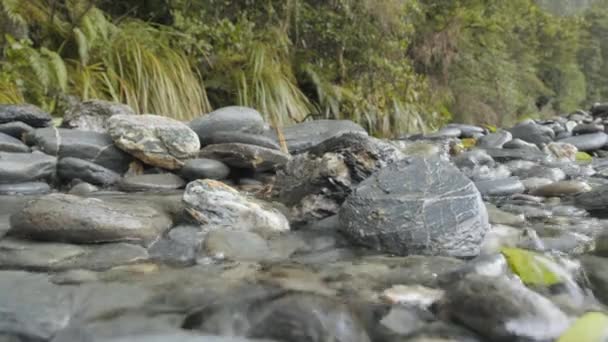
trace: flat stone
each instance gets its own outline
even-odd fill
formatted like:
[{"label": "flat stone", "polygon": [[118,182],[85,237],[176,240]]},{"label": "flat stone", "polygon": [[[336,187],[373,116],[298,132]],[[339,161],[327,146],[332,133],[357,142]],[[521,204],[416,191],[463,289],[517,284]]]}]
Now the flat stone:
[{"label": "flat stone", "polygon": [[532,143],[527,142],[523,140],[515,138],[510,141],[506,142],[503,146],[503,148],[508,149],[530,149],[534,151],[539,151],[539,150],[538,146]]},{"label": "flat stone", "polygon": [[108,134],[104,133],[56,128],[50,128],[38,129],[33,131],[25,137],[29,145],[34,145],[40,150],[50,155],[57,156],[60,158],[71,157],[77,158],[89,161],[114,171],[121,174],[127,170],[132,159],[132,157],[117,148]]},{"label": "flat stone", "polygon": [[447,127],[454,128],[458,128],[461,132],[461,137],[464,138],[473,138],[479,134],[483,134],[487,131],[483,128],[478,126],[472,125],[455,123],[451,123],[446,126]]},{"label": "flat stone", "polygon": [[489,218],[489,222],[492,224],[497,225],[518,226],[522,226],[525,222],[525,218],[523,214],[513,214],[499,209],[494,205],[489,203],[485,203]]},{"label": "flat stone", "polygon": [[93,184],[103,186],[112,185],[120,181],[121,177],[119,174],[102,166],[86,160],[69,157],[59,159],[57,166],[57,174],[59,178],[67,182],[77,179]]},{"label": "flat stone", "polygon": [[520,179],[535,178],[544,178],[553,180],[555,182],[563,180],[566,178],[566,173],[559,168],[539,165],[526,169],[522,169],[513,171],[513,175],[519,177]]},{"label": "flat stone", "polygon": [[530,177],[532,178],[527,178],[522,180],[522,183],[528,192],[532,193],[536,190],[544,186],[550,185],[550,184],[554,183],[554,181],[550,179],[546,178],[536,177]]},{"label": "flat stone", "polygon": [[580,135],[593,133],[604,132],[604,125],[600,124],[590,123],[592,124],[582,123],[573,128],[572,133],[575,135]]},{"label": "flat stone", "polygon": [[547,156],[539,150],[537,148],[536,150],[524,148],[512,149],[505,148],[501,149],[487,148],[486,147],[485,152],[497,162],[507,162],[513,160],[523,160],[539,162],[547,159]]},{"label": "flat stone", "polygon": [[161,174],[148,174],[124,177],[119,184],[119,188],[124,191],[130,192],[149,191],[162,191],[179,189],[184,187],[187,183],[180,177],[171,173],[165,173]]},{"label": "flat stone", "polygon": [[25,135],[35,129],[34,128],[20,121],[11,122],[0,124],[0,133],[5,134],[21,140]]},{"label": "flat stone", "polygon": [[254,109],[245,107],[234,106],[231,106],[218,109],[208,114],[196,118],[189,123],[189,125],[199,137],[202,147],[210,144],[210,137],[214,134],[220,132],[247,133],[256,134],[262,134],[264,130],[264,121],[260,113]]},{"label": "flat stone", "polygon": [[8,152],[25,153],[30,151],[29,147],[19,140],[18,139],[4,133],[0,133],[0,152]]},{"label": "flat stone", "polygon": [[456,165],[461,168],[467,167],[468,168],[472,168],[483,165],[492,166],[495,164],[494,159],[483,150],[481,149],[475,149],[473,150],[464,152],[457,156],[453,160]]},{"label": "flat stone", "polygon": [[127,105],[119,103],[96,99],[92,100],[84,101],[77,104],[64,114],[61,127],[86,131],[92,131],[104,133],[107,128],[107,120],[114,115],[136,115],[133,109]]},{"label": "flat stone", "polygon": [[186,210],[194,220],[202,224],[209,224],[219,229],[252,231],[263,234],[268,234],[284,232],[289,230],[289,223],[283,214],[274,208],[270,208],[261,202],[248,198],[232,188],[218,181],[210,180],[197,180],[188,184],[183,195],[183,201],[186,206]]},{"label": "flat stone", "polygon": [[271,170],[275,170],[284,166],[289,161],[290,156],[280,151],[259,146],[237,143],[230,143],[226,144],[221,144],[209,145],[200,150],[199,157],[218,160],[229,166],[236,168],[251,169],[261,172]]},{"label": "flat stone", "polygon": [[51,192],[51,189],[48,183],[42,182],[26,182],[24,183],[0,184],[0,195],[18,195],[16,194],[26,195],[45,194]]},{"label": "flat stone", "polygon": [[481,138],[477,142],[477,146],[487,148],[502,148],[504,144],[512,140],[512,134],[508,131],[502,130],[495,133],[491,133]]},{"label": "flat stone", "polygon": [[283,128],[283,134],[289,150],[290,154],[300,154],[326,140],[347,133],[356,133],[367,134],[365,130],[359,125],[349,120],[317,120],[300,123],[292,126]]},{"label": "flat stone", "polygon": [[544,152],[551,155],[558,161],[572,162],[576,160],[576,156],[578,149],[574,145],[566,143],[560,142],[552,142],[545,147]]},{"label": "flat stone", "polygon": [[340,210],[339,217],[342,231],[355,242],[380,251],[402,255],[407,254],[416,254],[458,256],[458,257],[478,255],[480,245],[489,227],[487,213],[478,191],[473,183],[449,163],[436,158],[430,159],[413,158],[410,162],[404,160],[388,165],[361,183],[346,200]]},{"label": "flat stone", "polygon": [[183,166],[184,160],[194,157],[200,148],[200,142],[197,134],[185,124],[170,118],[148,114],[144,115],[113,115],[107,122],[107,129],[114,142],[118,147],[142,161],[151,165],[171,170],[179,169]]},{"label": "flat stone", "polygon": [[149,252],[152,259],[173,265],[182,265],[180,266],[194,265],[203,241],[205,240],[206,233],[198,226],[179,226],[170,230],[168,234],[155,242],[149,247]]},{"label": "flat stone", "polygon": [[54,175],[57,158],[36,151],[32,153],[18,153],[0,152],[0,184],[24,183],[42,180],[49,179]]},{"label": "flat stone", "polygon": [[180,175],[184,178],[191,181],[198,179],[209,179],[222,180],[227,178],[230,173],[230,169],[227,165],[220,161],[212,159],[198,158],[187,160],[180,171]]},{"label": "flat stone", "polygon": [[241,132],[216,132],[207,137],[206,139],[209,145],[214,144],[237,143],[259,146],[276,150],[280,150],[280,146],[276,141],[271,138],[264,135],[247,133]]},{"label": "flat stone", "polygon": [[255,233],[244,231],[230,231],[216,230],[209,233],[204,242],[204,252],[215,259],[225,260],[244,261],[259,261],[271,259],[272,257],[267,241]]},{"label": "flat stone", "polygon": [[28,203],[24,208],[11,216],[11,229],[8,234],[35,240],[78,243],[118,242],[123,241],[144,244],[148,244],[172,226],[172,221],[167,215],[152,207],[136,203],[121,203],[101,200],[93,198],[84,198],[72,195],[62,194],[49,194],[41,197]]},{"label": "flat stone", "polygon": [[597,133],[579,135],[560,140],[558,142],[568,143],[574,145],[580,151],[593,151],[599,149],[608,144],[608,135],[602,131]]},{"label": "flat stone", "polygon": [[594,294],[603,304],[608,305],[608,258],[604,258],[586,255],[581,258],[581,261],[585,271],[585,275],[587,276]]},{"label": "flat stone", "polygon": [[592,189],[591,191],[580,194],[575,197],[575,202],[578,206],[588,210],[604,210],[608,209],[608,185],[604,185]]},{"label": "flat stone", "polygon": [[25,123],[33,127],[46,127],[51,125],[52,119],[50,115],[42,110],[38,107],[30,104],[10,105],[4,104],[0,104],[0,124],[18,121]]},{"label": "flat stone", "polygon": [[547,197],[559,197],[569,195],[573,195],[585,192],[591,191],[591,188],[586,182],[570,180],[571,181],[561,181],[546,185],[538,188],[531,192],[532,195]]},{"label": "flat stone", "polygon": [[517,193],[522,193],[525,191],[525,187],[517,177],[510,177],[508,178],[498,179],[478,181],[475,182],[475,185],[481,194],[485,196],[502,196],[509,195]]},{"label": "flat stone", "polygon": [[458,138],[462,135],[462,131],[459,128],[455,127],[444,127],[438,131],[428,134],[424,135],[424,138],[429,139],[435,139],[454,138]]},{"label": "flat stone", "polygon": [[517,125],[510,129],[511,134],[514,139],[519,139],[538,145],[547,144],[553,141],[555,137],[555,133],[551,128],[541,125],[534,123],[525,122]]},{"label": "flat stone", "polygon": [[88,195],[88,194],[99,191],[99,188],[89,183],[85,182],[81,182],[71,187],[68,193],[73,195],[80,196]]}]

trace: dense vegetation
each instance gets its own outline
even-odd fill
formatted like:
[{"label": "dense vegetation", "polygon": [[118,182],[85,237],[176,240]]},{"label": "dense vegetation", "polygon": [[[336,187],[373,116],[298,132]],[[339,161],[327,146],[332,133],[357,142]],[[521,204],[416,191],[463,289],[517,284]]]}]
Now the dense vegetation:
[{"label": "dense vegetation", "polygon": [[521,118],[570,111],[608,97],[608,0],[332,0],[28,0],[0,0],[0,102],[34,102],[59,115],[75,98],[104,98],[128,103],[140,112],[152,112],[185,119],[224,105],[241,104],[258,108],[277,126],[312,117],[349,118],[359,122],[376,135],[392,135],[439,125],[450,119],[496,125],[509,124]]}]

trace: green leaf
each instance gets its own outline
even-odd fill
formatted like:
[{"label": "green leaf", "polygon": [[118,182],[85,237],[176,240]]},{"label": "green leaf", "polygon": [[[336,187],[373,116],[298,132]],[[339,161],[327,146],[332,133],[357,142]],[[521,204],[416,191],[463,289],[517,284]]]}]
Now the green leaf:
[{"label": "green leaf", "polygon": [[604,342],[608,337],[608,315],[598,312],[592,312],[584,315],[577,320],[556,342]]},{"label": "green leaf", "polygon": [[504,248],[500,251],[505,257],[510,268],[513,273],[517,274],[526,285],[541,286],[548,286],[560,283],[561,281],[560,277],[552,271],[550,265],[553,262],[546,257],[537,253],[517,248]]}]

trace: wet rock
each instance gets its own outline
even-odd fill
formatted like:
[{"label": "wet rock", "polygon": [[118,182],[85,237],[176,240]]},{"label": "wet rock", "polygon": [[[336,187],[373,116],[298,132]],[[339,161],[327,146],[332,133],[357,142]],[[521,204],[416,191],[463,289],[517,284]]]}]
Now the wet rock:
[{"label": "wet rock", "polygon": [[504,144],[512,140],[512,134],[508,131],[501,130],[495,133],[491,133],[481,138],[477,142],[477,146],[487,148],[502,148]]},{"label": "wet rock", "polygon": [[491,277],[476,275],[470,275],[447,288],[441,307],[451,318],[460,322],[490,340],[532,340],[539,341],[556,339],[570,326],[570,319],[553,303],[539,294],[525,287],[521,282],[503,277]]},{"label": "wet rock", "polygon": [[478,254],[480,244],[488,228],[488,219],[486,210],[479,193],[472,182],[451,165],[438,159],[415,159],[410,162],[404,160],[390,165],[371,176],[359,185],[347,199],[340,210],[339,217],[342,230],[356,242],[374,249],[397,254],[421,254],[459,256],[473,256]]},{"label": "wet rock", "polygon": [[24,153],[30,151],[29,147],[19,140],[9,135],[0,132],[0,152],[11,152],[20,153],[18,152]]},{"label": "wet rock", "polygon": [[515,138],[510,141],[505,143],[502,148],[509,149],[526,149],[534,151],[539,151],[539,149],[537,145],[530,143],[520,139]]},{"label": "wet rock", "polygon": [[65,129],[47,128],[34,130],[26,136],[26,141],[31,145],[35,145],[38,149],[47,154],[61,158],[72,157],[89,161],[119,173],[123,173],[127,170],[132,157],[115,147],[110,135],[103,133]]},{"label": "wet rock", "polygon": [[494,165],[494,161],[491,156],[488,155],[485,151],[480,149],[465,152],[454,158],[454,162],[457,166],[461,168],[466,167],[471,168],[483,165],[492,166]]},{"label": "wet rock", "polygon": [[366,131],[359,125],[351,121],[345,120],[317,120],[300,123],[283,129],[283,134],[290,153],[293,154],[300,154],[328,139],[333,138],[346,133],[358,133],[367,135]]},{"label": "wet rock", "polygon": [[389,303],[424,307],[428,307],[442,298],[444,294],[443,290],[434,289],[418,285],[395,285],[383,291],[381,297],[389,302]]},{"label": "wet rock", "polygon": [[513,214],[499,209],[494,205],[489,203],[485,203],[489,218],[489,222],[492,224],[495,224],[511,226],[522,226],[525,222],[525,218],[523,214]]},{"label": "wet rock", "polygon": [[596,297],[606,305],[608,305],[608,258],[605,258],[587,255],[582,257],[581,260],[585,273],[589,280],[593,292]]},{"label": "wet rock", "polygon": [[491,168],[487,166],[476,167],[472,169],[466,168],[461,169],[462,172],[473,181],[486,181],[507,178],[511,177],[511,171],[504,165],[500,164],[495,167]]},{"label": "wet rock", "polygon": [[553,141],[555,137],[554,131],[550,128],[545,126],[539,125],[533,122],[525,122],[515,126],[509,130],[511,133],[514,139],[519,139],[538,145],[547,144]]},{"label": "wet rock", "polygon": [[209,145],[214,144],[238,143],[250,145],[254,145],[276,150],[280,150],[280,147],[278,143],[269,137],[263,135],[246,133],[242,132],[218,132],[216,133],[212,133],[210,136],[206,137]]},{"label": "wet rock", "polygon": [[93,184],[103,186],[111,185],[117,183],[121,178],[120,174],[97,164],[81,159],[69,157],[60,159],[57,165],[57,173],[59,178],[67,182],[77,179]]},{"label": "wet rock", "polygon": [[95,99],[78,103],[64,114],[61,127],[86,131],[93,131],[102,133],[106,132],[108,118],[114,115],[136,115],[133,109],[127,105],[119,103]]},{"label": "wet rock", "polygon": [[531,178],[527,178],[523,180],[522,179],[522,183],[528,192],[531,193],[535,191],[537,189],[550,184],[554,183],[554,181],[546,178],[533,177]]},{"label": "wet rock", "polygon": [[485,237],[481,247],[481,255],[494,255],[501,252],[502,249],[506,247],[517,247],[523,238],[522,230],[509,226],[497,224],[493,224]]},{"label": "wet rock", "polygon": [[142,161],[151,165],[171,170],[179,169],[183,166],[184,160],[195,156],[200,148],[200,142],[196,133],[186,125],[176,120],[156,115],[114,115],[107,122],[108,131],[114,142],[118,147]]},{"label": "wet rock", "polygon": [[539,165],[528,169],[523,169],[514,171],[513,174],[521,179],[534,178],[543,178],[550,179],[556,182],[564,180],[566,177],[565,172],[558,168],[548,167]]},{"label": "wet rock", "polygon": [[510,177],[508,178],[498,179],[478,181],[475,182],[475,186],[483,196],[502,196],[509,195],[517,193],[523,193],[525,189],[524,185],[520,181],[517,177]]},{"label": "wet rock", "polygon": [[19,194],[22,195],[26,195],[45,194],[51,192],[51,188],[47,183],[43,182],[26,182],[24,183],[0,184],[0,195],[15,195]]},{"label": "wet rock", "polygon": [[547,156],[539,150],[537,148],[536,150],[524,148],[511,149],[505,148],[501,149],[487,148],[486,147],[485,152],[497,162],[506,162],[514,160],[523,160],[537,162],[543,161],[547,159]]},{"label": "wet rock", "polygon": [[210,143],[209,139],[214,133],[223,132],[245,133],[258,134],[263,133],[264,127],[264,122],[261,114],[257,111],[251,108],[235,106],[231,106],[218,109],[208,114],[199,117],[191,121],[189,125],[199,136],[202,147]]},{"label": "wet rock", "polygon": [[282,203],[292,207],[292,219],[298,222],[304,222],[321,219],[337,213],[340,206],[353,187],[368,177],[374,172],[396,161],[405,157],[395,146],[361,134],[347,133],[324,141],[304,154],[296,155],[277,175],[276,186],[279,190],[279,197]]},{"label": "wet rock", "polygon": [[199,158],[197,159],[193,159],[186,161],[183,167],[180,171],[180,175],[184,178],[191,181],[198,179],[209,179],[222,180],[228,177],[230,173],[230,168],[225,164],[220,161],[211,159]]},{"label": "wet rock", "polygon": [[77,184],[73,186],[72,186],[68,193],[74,195],[81,196],[89,194],[94,192],[99,191],[99,188],[89,183],[83,182],[81,182]]},{"label": "wet rock", "polygon": [[579,135],[564,139],[563,139],[558,142],[568,143],[574,145],[580,151],[593,151],[601,148],[608,143],[608,136],[605,132],[596,133]]},{"label": "wet rock", "polygon": [[552,142],[545,147],[544,152],[551,155],[559,161],[569,161],[571,162],[576,160],[576,156],[578,149],[574,145],[566,143],[560,142]]},{"label": "wet rock", "polygon": [[180,177],[171,173],[164,173],[160,174],[150,174],[131,176],[126,177],[121,180],[119,184],[119,188],[124,191],[128,192],[151,191],[162,191],[179,189],[184,187],[187,183]]},{"label": "wet rock", "polygon": [[544,219],[548,218],[552,216],[552,212],[548,210],[534,206],[528,205],[524,205],[506,204],[502,206],[499,209],[516,214],[523,214],[526,219]]},{"label": "wet rock", "polygon": [[183,195],[183,201],[190,216],[199,223],[212,225],[219,229],[252,231],[264,234],[284,232],[289,230],[289,224],[285,216],[275,209],[265,207],[262,203],[246,197],[230,187],[220,182],[212,180],[197,180],[188,184]]},{"label": "wet rock", "polygon": [[460,130],[462,134],[461,135],[462,138],[475,138],[478,134],[483,134],[487,131],[483,128],[478,126],[463,124],[456,123],[452,123],[445,126],[448,128],[456,128]]},{"label": "wet rock", "polygon": [[91,243],[124,241],[145,244],[152,242],[172,225],[172,221],[167,215],[152,207],[136,203],[115,203],[92,198],[85,198],[64,194],[52,194],[41,197],[30,202],[22,209],[11,217],[11,228],[9,234],[36,240],[79,243]]},{"label": "wet rock", "polygon": [[572,195],[576,194],[590,191],[591,187],[585,182],[579,181],[560,181],[551,184],[540,187],[531,192],[532,195],[547,197],[559,197],[567,195]]},{"label": "wet rock", "polygon": [[17,139],[23,139],[24,135],[34,130],[34,128],[22,122],[18,121],[13,121],[15,122],[11,122],[0,124],[0,133],[2,133],[13,137]]},{"label": "wet rock", "polygon": [[580,194],[576,196],[575,201],[578,206],[588,210],[605,210],[608,206],[608,184],[603,186],[597,187],[588,192]]},{"label": "wet rock", "polygon": [[280,151],[259,146],[239,143],[228,143],[224,144],[208,145],[201,150],[198,157],[218,160],[229,166],[236,168],[251,169],[261,172],[271,170],[275,170],[284,166],[289,161],[290,156]]},{"label": "wet rock", "polygon": [[57,161],[55,157],[50,156],[36,151],[32,153],[16,153],[0,152],[0,184],[26,183],[41,180],[50,179],[54,174]]},{"label": "wet rock", "polygon": [[267,241],[255,233],[244,231],[227,231],[217,230],[209,233],[206,238],[204,244],[204,249],[205,253],[215,259],[223,260],[246,261],[257,261],[268,260],[273,257],[270,250]]},{"label": "wet rock", "polygon": [[573,128],[572,133],[576,135],[591,134],[593,133],[604,132],[604,125],[591,123],[591,124],[582,123]]},{"label": "wet rock", "polygon": [[193,265],[196,261],[197,256],[205,237],[205,233],[200,227],[194,226],[179,226],[172,229],[162,238],[152,244],[148,250],[152,259],[174,265]]},{"label": "wet rock", "polygon": [[595,103],[592,107],[590,113],[593,117],[599,117],[604,118],[608,116],[608,103]]},{"label": "wet rock", "polygon": [[2,124],[17,121],[27,124],[33,127],[46,127],[51,125],[52,119],[50,115],[34,105],[26,104],[16,105],[0,104],[0,124]]},{"label": "wet rock", "polygon": [[460,326],[439,321],[437,321],[424,326],[401,340],[405,342],[479,342],[482,341],[476,334]]},{"label": "wet rock", "polygon": [[458,128],[454,127],[445,127],[436,132],[431,133],[424,135],[424,138],[429,139],[435,139],[454,138],[458,138],[462,135],[462,131]]}]

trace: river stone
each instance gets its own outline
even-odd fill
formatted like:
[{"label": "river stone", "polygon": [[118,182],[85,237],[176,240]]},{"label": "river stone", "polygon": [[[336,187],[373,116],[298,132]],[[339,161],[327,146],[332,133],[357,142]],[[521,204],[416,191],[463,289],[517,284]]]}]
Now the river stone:
[{"label": "river stone", "polygon": [[485,147],[492,148],[502,148],[504,144],[512,140],[512,134],[508,131],[502,130],[495,133],[491,133],[481,138],[477,142],[477,146],[487,148]]},{"label": "river stone", "polygon": [[183,188],[187,183],[180,177],[171,173],[164,173],[162,174],[146,174],[142,175],[128,176],[122,179],[119,184],[119,188],[124,191],[128,192],[173,190]]},{"label": "river stone", "polygon": [[424,135],[424,138],[429,139],[435,139],[454,138],[458,138],[462,135],[462,131],[458,128],[454,127],[445,127],[440,130],[433,133],[428,134]]},{"label": "river stone", "polygon": [[57,173],[60,179],[64,180],[66,182],[77,179],[93,184],[103,186],[112,185],[118,182],[121,178],[120,174],[117,173],[100,165],[81,159],[69,157],[60,159],[57,165]]},{"label": "river stone", "polygon": [[1,124],[0,125],[0,133],[2,133],[13,137],[17,139],[23,139],[24,135],[34,130],[34,128],[22,122],[17,121]]},{"label": "river stone", "polygon": [[553,180],[555,182],[563,180],[566,178],[566,174],[559,168],[550,167],[539,165],[527,169],[513,170],[513,175],[519,177],[520,179],[535,178],[544,178]]},{"label": "river stone", "polygon": [[280,146],[276,141],[269,137],[264,135],[247,133],[241,132],[216,132],[207,137],[208,144],[214,144],[237,143],[260,146],[271,149],[280,150]]},{"label": "river stone", "polygon": [[361,183],[345,201],[339,213],[341,228],[354,241],[377,250],[401,255],[410,254],[441,255],[463,257],[477,255],[482,241],[489,227],[486,209],[474,184],[450,164],[437,158],[427,159],[415,158],[410,162],[403,160],[392,164],[382,169]]},{"label": "river stone", "polygon": [[593,117],[598,117],[603,118],[608,117],[608,103],[595,103],[592,107],[590,112]]},{"label": "river stone", "polygon": [[29,104],[9,105],[11,104],[0,104],[0,124],[8,123],[10,122],[19,121],[34,127],[46,127],[51,125],[52,119],[50,115],[39,108],[39,107]]},{"label": "river stone", "polygon": [[144,162],[151,165],[171,170],[180,169],[183,165],[183,160],[187,159],[196,155],[200,148],[200,142],[195,132],[186,125],[174,119],[155,115],[113,115],[107,122],[108,131],[116,145],[123,150]]},{"label": "river stone", "polygon": [[500,149],[496,148],[484,148],[485,152],[497,162],[506,162],[514,160],[522,160],[538,162],[546,160],[547,158],[546,154],[542,153],[538,148],[534,149],[522,148],[513,149],[505,148]]},{"label": "river stone", "polygon": [[51,178],[55,172],[55,167],[57,162],[56,158],[37,151],[30,153],[18,153],[0,152],[0,184],[23,183],[47,179]]},{"label": "river stone", "polygon": [[566,143],[560,142],[552,142],[545,147],[544,152],[551,155],[558,161],[568,161],[572,162],[576,160],[576,156],[578,149],[574,145]]},{"label": "river stone", "polygon": [[205,238],[205,233],[199,226],[193,226],[183,225],[172,229],[162,238],[153,243],[149,248],[149,252],[152,259],[173,265],[187,266],[195,264],[198,252]]},{"label": "river stone", "polygon": [[77,158],[89,161],[114,171],[121,174],[127,170],[133,158],[116,147],[108,134],[104,133],[56,128],[50,128],[38,129],[31,132],[26,136],[26,141],[31,145],[36,145],[37,148],[46,153],[60,158],[71,157]]},{"label": "river stone", "polygon": [[209,179],[222,180],[227,178],[230,173],[230,169],[227,165],[220,161],[212,159],[198,158],[187,160],[180,171],[180,175],[184,178],[191,181],[198,179]]},{"label": "river stone", "polygon": [[91,193],[99,191],[99,188],[89,183],[85,182],[81,182],[71,187],[68,193],[73,195],[82,196],[87,195]]},{"label": "river stone", "polygon": [[579,135],[560,140],[558,142],[568,143],[574,145],[580,151],[593,151],[601,148],[608,143],[608,135],[602,131],[597,133]]},{"label": "river stone", "polygon": [[19,140],[18,139],[4,133],[0,133],[0,152],[13,152],[17,153],[21,152],[24,153],[30,151],[29,147]]},{"label": "river stone", "polygon": [[608,258],[586,255],[581,257],[581,263],[584,267],[585,273],[590,283],[593,293],[603,304],[608,305]]},{"label": "river stone", "polygon": [[466,167],[469,168],[473,168],[477,166],[486,165],[490,167],[494,165],[494,161],[492,157],[487,154],[484,150],[480,149],[477,149],[465,152],[464,152],[454,158],[454,162],[458,167],[462,168]]},{"label": "river stone", "polygon": [[590,191],[591,187],[585,182],[581,181],[569,180],[571,181],[561,181],[546,185],[529,192],[533,195],[547,197],[559,197],[569,195],[573,195],[581,193]]},{"label": "river stone", "polygon": [[508,149],[528,149],[536,151],[540,150],[539,149],[537,145],[527,142],[523,140],[515,138],[507,142],[503,145],[503,148]]},{"label": "river stone", "polygon": [[292,220],[299,223],[317,220],[337,214],[340,206],[351,190],[355,186],[375,172],[398,160],[405,158],[404,154],[393,145],[372,137],[357,133],[346,133],[328,139],[312,148],[306,153],[300,154],[291,159],[285,167],[277,173],[276,186],[279,190],[279,197],[282,203],[292,207]]},{"label": "river stone", "polygon": [[532,193],[537,189],[550,184],[554,183],[554,181],[547,178],[534,177],[530,178],[527,178],[523,180],[522,181],[522,185],[523,184],[527,191],[527,192]]},{"label": "river stone", "polygon": [[234,189],[218,181],[212,180],[197,180],[188,184],[183,195],[183,200],[187,211],[193,219],[202,224],[208,224],[222,229],[252,231],[265,234],[289,231],[289,223],[283,214],[272,208],[265,208],[262,203],[246,197]]},{"label": "river stone", "polygon": [[525,189],[524,185],[521,182],[517,177],[508,177],[510,178],[497,179],[478,181],[475,182],[475,185],[481,194],[485,196],[502,196],[509,195],[517,193],[523,193]]},{"label": "river stone", "polygon": [[62,194],[49,194],[29,202],[23,209],[11,216],[11,229],[8,234],[36,240],[78,243],[116,242],[121,241],[147,244],[155,240],[158,236],[171,227],[172,221],[166,214],[152,207],[136,203],[117,202],[105,201],[93,198],[84,198],[72,195]]},{"label": "river stone", "polygon": [[513,341],[517,340],[536,341],[554,340],[570,326],[570,320],[558,307],[546,298],[524,286],[520,281],[502,276],[498,277],[491,277],[471,274],[449,286],[440,307],[448,316],[480,334],[487,339],[493,341]]},{"label": "river stone", "polygon": [[50,186],[46,183],[42,182],[26,182],[24,183],[0,184],[0,195],[12,195],[19,194],[24,195],[45,194],[51,192]]},{"label": "river stone", "polygon": [[290,159],[289,155],[277,150],[254,145],[238,143],[227,143],[223,144],[208,145],[201,150],[198,157],[218,160],[231,167],[237,168],[250,169],[260,172],[279,169],[285,165]]},{"label": "river stone", "polygon": [[270,259],[272,256],[268,244],[265,239],[252,232],[244,231],[233,231],[215,230],[208,234],[204,242],[204,247],[205,253],[215,259],[239,261],[260,261]]},{"label": "river stone", "polygon": [[283,128],[283,134],[289,150],[290,154],[300,154],[326,140],[346,133],[356,133],[367,134],[365,130],[360,125],[348,120],[314,120]]},{"label": "river stone", "polygon": [[61,127],[73,129],[77,129],[85,131],[106,132],[107,125],[107,121],[111,116],[120,114],[123,115],[136,115],[133,109],[127,105],[119,103],[96,99],[78,103],[68,111],[64,115]]},{"label": "river stone", "polygon": [[583,193],[576,196],[575,202],[578,206],[583,208],[587,210],[608,210],[608,185],[604,185],[595,188],[588,192]]},{"label": "river stone", "polygon": [[472,125],[455,123],[451,123],[446,126],[447,127],[454,128],[458,128],[461,132],[461,138],[474,138],[480,134],[484,134],[486,131],[484,128],[477,126]]},{"label": "river stone", "polygon": [[539,125],[533,122],[525,122],[515,126],[509,130],[511,132],[513,139],[519,139],[538,145],[547,144],[553,141],[555,137],[554,131],[550,128],[545,126]]},{"label": "river stone", "polygon": [[582,123],[573,128],[572,133],[575,135],[589,134],[593,133],[604,132],[604,125],[600,124],[590,123]]},{"label": "river stone", "polygon": [[507,212],[499,209],[494,205],[490,203],[485,203],[489,218],[489,222],[492,224],[497,225],[518,226],[522,226],[525,222],[525,218],[523,214],[518,214],[518,215]]},{"label": "river stone", "polygon": [[210,143],[209,139],[214,133],[223,132],[262,134],[264,130],[264,121],[260,113],[254,109],[246,107],[232,106],[218,109],[208,114],[196,118],[189,123],[190,128],[198,134],[202,147]]}]

